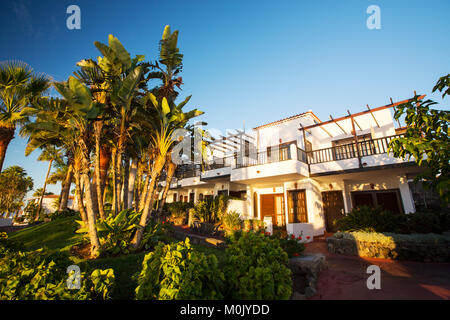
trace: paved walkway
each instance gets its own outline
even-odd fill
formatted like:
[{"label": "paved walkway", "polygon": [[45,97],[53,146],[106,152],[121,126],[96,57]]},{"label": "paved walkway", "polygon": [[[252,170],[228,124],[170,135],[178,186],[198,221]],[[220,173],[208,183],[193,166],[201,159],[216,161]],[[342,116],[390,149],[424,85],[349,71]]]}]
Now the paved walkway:
[{"label": "paved walkway", "polygon": [[[325,254],[330,268],[320,274],[317,286],[317,294],[311,299],[334,299],[338,300],[359,299],[441,299],[450,300],[450,263],[426,263],[367,258],[330,254],[327,250],[325,240],[320,238],[308,245],[306,252]],[[381,270],[381,290],[368,290],[366,283],[369,276],[366,272],[368,265],[378,265]]]}]

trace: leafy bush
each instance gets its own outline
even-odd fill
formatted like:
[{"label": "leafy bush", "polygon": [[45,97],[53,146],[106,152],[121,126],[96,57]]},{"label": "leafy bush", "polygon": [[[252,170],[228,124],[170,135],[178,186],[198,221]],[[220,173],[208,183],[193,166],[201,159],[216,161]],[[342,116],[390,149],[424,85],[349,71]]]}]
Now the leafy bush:
[{"label": "leafy bush", "polygon": [[[97,221],[96,225],[102,252],[113,255],[124,254],[128,254],[129,252],[128,246],[139,221],[141,214],[129,209],[122,211],[115,216],[111,213],[106,219]],[[84,233],[88,237],[88,230],[83,221],[77,221],[82,227],[75,232],[79,233]]]},{"label": "leafy bush", "polygon": [[229,230],[229,231],[233,230],[237,230],[242,228],[242,222],[243,222],[240,216],[240,213],[236,211],[229,211],[229,212],[223,215],[221,221],[225,229]]},{"label": "leafy bush", "polygon": [[224,195],[217,195],[214,199],[210,200],[199,201],[194,207],[194,217],[198,219],[202,222],[216,223],[221,220],[222,216],[226,214],[228,205],[229,197]]},{"label": "leafy bush", "polygon": [[191,230],[200,234],[208,236],[218,236],[222,235],[222,232],[218,229],[220,228],[220,224],[216,224],[208,222],[204,222],[194,221],[191,226]]},{"label": "leafy bush", "polygon": [[411,233],[441,233],[450,230],[450,215],[449,210],[434,211],[430,210],[431,211],[420,211],[413,213],[407,215],[407,219],[408,231]]},{"label": "leafy bush", "polygon": [[260,230],[265,228],[264,221],[258,219],[254,219],[252,220],[253,224],[253,230],[256,231],[260,231]]},{"label": "leafy bush", "polygon": [[292,235],[289,235],[285,232],[277,231],[279,232],[275,232],[269,237],[273,239],[278,239],[283,250],[287,253],[289,258],[301,255],[302,253],[305,249],[305,245],[299,241],[305,240],[300,237],[296,238]]},{"label": "leafy bush", "polygon": [[71,290],[67,288],[67,280],[69,276],[66,272],[66,268],[72,264],[67,255],[60,253],[50,253],[45,249],[39,249],[39,250],[27,252],[19,251],[9,251],[2,255],[0,259],[0,300],[32,300],[36,299],[45,300],[74,299],[72,300],[99,299],[109,299],[115,281],[113,269],[103,270],[95,270],[89,275],[85,272],[81,272],[81,285],[80,289]]},{"label": "leafy bush", "polygon": [[185,218],[187,214],[187,210],[192,207],[192,204],[191,203],[181,202],[175,202],[167,204],[168,211],[170,212],[172,217],[177,218]]},{"label": "leafy bush", "polygon": [[17,251],[24,250],[24,245],[15,241],[12,241],[8,238],[8,234],[5,232],[0,232],[0,258],[2,258],[5,254],[10,252],[13,251],[13,252]]},{"label": "leafy bush", "polygon": [[49,215],[50,220],[53,221],[69,217],[79,217],[79,212],[71,209],[69,208],[64,209],[66,210],[56,211],[54,212]]},{"label": "leafy bush", "polygon": [[450,243],[450,236],[434,234],[398,234],[394,233],[356,232],[338,232],[334,234],[334,238],[343,239],[355,240],[361,242],[370,242],[379,243],[385,245],[394,245],[400,242],[429,243],[435,244],[440,243]]},{"label": "leafy bush", "polygon": [[391,232],[400,233],[405,231],[407,227],[406,215],[402,214],[395,214],[384,210],[380,207],[373,208],[371,207],[364,206],[355,208],[346,216],[336,221],[336,224],[339,231],[355,231],[378,232]]},{"label": "leafy bush", "polygon": [[330,252],[335,253],[375,258],[416,261],[429,262],[450,262],[450,236],[446,235],[430,234],[406,234],[384,233],[352,232],[337,232],[334,236],[327,239],[327,247]]},{"label": "leafy bush", "polygon": [[145,229],[143,237],[140,245],[142,249],[149,250],[154,248],[159,242],[164,240],[167,231],[171,226],[169,222],[165,221],[159,222],[152,218],[148,223]]},{"label": "leafy bush", "polygon": [[265,299],[269,300],[282,299],[289,299],[292,292],[292,286],[291,271],[287,266],[288,256],[280,246],[279,240],[270,238],[261,233],[245,232],[240,232],[236,240],[230,244],[226,250],[226,264],[224,269],[225,277],[227,280],[227,297],[240,300],[245,299]]},{"label": "leafy bush", "polygon": [[450,230],[450,214],[448,210],[434,211],[425,211],[407,214],[395,214],[381,209],[381,208],[362,207],[353,209],[347,216],[337,220],[337,226],[339,231],[358,231],[373,232],[410,233],[441,233]]},{"label": "leafy bush", "polygon": [[156,247],[155,251],[150,253],[145,256],[142,270],[137,278],[138,286],[135,291],[136,293],[136,299],[180,300],[203,299],[222,299],[221,288],[223,283],[224,277],[223,273],[219,270],[217,259],[215,255],[206,256],[202,253],[196,251],[191,247],[188,237],[185,242],[181,242],[165,245],[161,243]]}]

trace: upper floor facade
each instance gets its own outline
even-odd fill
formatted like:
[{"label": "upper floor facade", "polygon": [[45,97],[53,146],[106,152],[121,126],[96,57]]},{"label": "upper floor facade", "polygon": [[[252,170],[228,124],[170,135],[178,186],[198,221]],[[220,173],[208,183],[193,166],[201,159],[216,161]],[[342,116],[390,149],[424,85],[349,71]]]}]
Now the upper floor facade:
[{"label": "upper floor facade", "polygon": [[389,152],[389,143],[392,139],[402,136],[405,130],[394,120],[393,113],[396,106],[409,101],[405,100],[384,106],[350,114],[336,118],[330,117],[329,121],[322,121],[311,111],[256,127],[248,131],[236,130],[236,133],[210,141],[208,148],[208,157],[204,165],[194,164],[178,165],[176,176],[171,184],[171,188],[201,185],[219,179],[224,179],[237,183],[248,184],[267,181],[274,179],[285,181],[302,177],[313,177],[358,171],[372,168],[400,166],[407,162],[394,156]]}]

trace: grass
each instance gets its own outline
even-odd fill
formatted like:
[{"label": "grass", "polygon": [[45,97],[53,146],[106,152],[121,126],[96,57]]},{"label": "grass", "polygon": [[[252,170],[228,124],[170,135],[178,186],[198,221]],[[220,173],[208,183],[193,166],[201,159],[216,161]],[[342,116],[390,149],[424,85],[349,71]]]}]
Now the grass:
[{"label": "grass", "polygon": [[[23,243],[28,250],[35,250],[45,246],[51,250],[65,252],[69,252],[70,247],[78,243],[82,240],[82,235],[74,233],[78,226],[73,217],[69,217],[58,220],[41,224],[23,229],[9,234],[9,239]],[[138,283],[131,278],[134,274],[140,271],[144,257],[149,252],[141,252],[141,253],[125,255],[116,257],[110,257],[93,260],[85,260],[75,257],[71,257],[75,264],[79,265],[82,271],[86,271],[96,269],[104,269],[113,268],[116,280],[116,286],[113,295],[113,299],[134,299],[134,291]],[[220,249],[198,245],[191,245],[197,250],[207,255],[214,254],[218,257],[219,264],[223,264],[225,260],[225,251]],[[167,242],[178,241],[169,237]]]},{"label": "grass", "polygon": [[28,250],[36,250],[45,246],[51,250],[68,251],[72,245],[76,244],[82,240],[82,235],[74,233],[78,226],[73,217],[68,217],[62,219],[46,223],[42,223],[34,226],[17,231],[13,233],[9,234],[9,239],[23,243]]}]

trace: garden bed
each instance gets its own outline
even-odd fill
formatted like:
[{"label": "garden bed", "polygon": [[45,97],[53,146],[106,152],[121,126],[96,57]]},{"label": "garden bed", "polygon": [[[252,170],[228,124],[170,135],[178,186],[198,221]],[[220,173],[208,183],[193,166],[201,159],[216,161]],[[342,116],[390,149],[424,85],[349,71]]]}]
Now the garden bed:
[{"label": "garden bed", "polygon": [[187,227],[174,227],[170,235],[179,240],[184,241],[187,236],[193,244],[202,245],[218,248],[226,248],[226,243],[225,238],[216,236],[206,236],[198,234],[193,232]]},{"label": "garden bed", "polygon": [[446,235],[430,234],[414,234],[408,235],[404,234],[384,233],[346,232],[337,232],[334,236],[327,239],[327,243],[328,251],[333,253],[373,258],[379,258],[397,260],[404,260],[428,262],[450,262],[450,237]]}]

